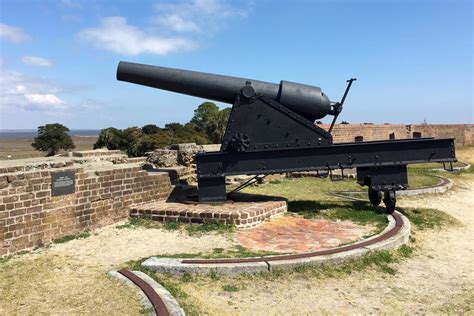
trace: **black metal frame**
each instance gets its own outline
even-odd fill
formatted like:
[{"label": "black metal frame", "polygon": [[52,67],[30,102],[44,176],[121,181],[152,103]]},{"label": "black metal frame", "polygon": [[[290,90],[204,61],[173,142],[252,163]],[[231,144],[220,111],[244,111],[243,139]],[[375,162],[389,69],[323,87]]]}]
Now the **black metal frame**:
[{"label": "black metal frame", "polygon": [[220,152],[197,153],[196,157],[199,194],[199,201],[222,201],[227,199],[225,177],[233,175],[260,175],[284,173],[299,171],[327,170],[351,168],[357,168],[357,180],[360,185],[369,186],[369,199],[376,206],[383,200],[389,213],[394,211],[396,199],[396,190],[402,190],[408,187],[406,166],[413,163],[442,162],[442,163],[456,161],[455,154],[454,139],[440,139],[426,138],[332,144],[332,135],[304,117],[273,100],[254,92],[250,81],[235,99]]}]

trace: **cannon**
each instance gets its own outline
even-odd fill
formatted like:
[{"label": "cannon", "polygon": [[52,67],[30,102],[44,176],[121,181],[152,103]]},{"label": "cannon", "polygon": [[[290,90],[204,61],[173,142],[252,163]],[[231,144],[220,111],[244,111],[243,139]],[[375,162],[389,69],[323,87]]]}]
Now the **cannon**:
[{"label": "cannon", "polygon": [[[226,103],[233,105],[219,152],[198,153],[196,157],[199,201],[205,202],[226,200],[230,196],[226,189],[225,177],[232,175],[254,175],[254,179],[271,174],[328,169],[326,170],[357,168],[357,181],[360,185],[368,187],[368,198],[373,205],[379,205],[383,200],[387,214],[395,210],[396,190],[405,190],[408,186],[407,165],[411,163],[442,162],[456,162],[454,140],[450,138],[443,139],[425,138],[347,143],[334,143],[331,133],[355,78],[350,79],[340,102],[331,102],[327,95],[318,87],[283,80],[278,84],[243,78],[125,62],[120,62],[117,69],[117,79],[123,81]],[[334,116],[330,127],[327,131],[317,125],[313,122],[328,115]]]}]

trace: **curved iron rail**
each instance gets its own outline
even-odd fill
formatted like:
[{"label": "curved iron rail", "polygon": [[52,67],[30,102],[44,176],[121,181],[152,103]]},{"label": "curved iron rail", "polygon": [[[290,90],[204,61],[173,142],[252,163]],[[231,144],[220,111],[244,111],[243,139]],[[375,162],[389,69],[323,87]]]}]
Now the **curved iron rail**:
[{"label": "curved iron rail", "polygon": [[159,316],[169,316],[170,314],[166,306],[161,298],[149,284],[136,275],[131,271],[127,269],[122,269],[117,272],[127,278],[140,288],[150,301],[153,306],[155,313]]}]

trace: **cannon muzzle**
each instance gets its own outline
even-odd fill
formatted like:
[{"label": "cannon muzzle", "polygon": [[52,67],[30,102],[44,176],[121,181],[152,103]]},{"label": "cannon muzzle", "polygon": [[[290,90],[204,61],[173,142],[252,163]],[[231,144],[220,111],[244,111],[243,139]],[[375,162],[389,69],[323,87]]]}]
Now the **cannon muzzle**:
[{"label": "cannon muzzle", "polygon": [[147,86],[216,101],[233,104],[236,97],[240,92],[242,88],[250,83],[256,92],[276,101],[297,113],[312,121],[322,118],[330,112],[331,108],[331,103],[327,96],[318,87],[286,81],[282,81],[278,84],[255,80],[200,72],[155,66],[120,61],[117,71],[117,79],[119,80]]}]

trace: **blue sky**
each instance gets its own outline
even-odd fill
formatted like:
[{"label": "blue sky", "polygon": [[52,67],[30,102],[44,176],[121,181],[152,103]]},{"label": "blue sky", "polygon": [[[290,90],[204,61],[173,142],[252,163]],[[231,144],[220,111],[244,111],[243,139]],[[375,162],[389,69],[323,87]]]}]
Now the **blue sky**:
[{"label": "blue sky", "polygon": [[[351,122],[398,123],[420,123],[425,120],[429,123],[473,123],[473,2],[458,0],[447,1],[383,0],[248,1],[198,0],[168,1],[105,1],[83,0],[44,1],[0,0],[0,129],[35,128],[46,123],[59,122],[71,128],[92,128],[140,126],[151,123],[162,126],[169,122],[186,122],[192,117],[194,109],[204,100],[117,81],[115,77],[117,64],[121,60],[245,77],[272,82],[286,80],[319,86],[334,101],[339,100],[345,87],[345,80],[351,77],[357,78],[340,119]],[[322,121],[330,122],[330,116]]]}]

